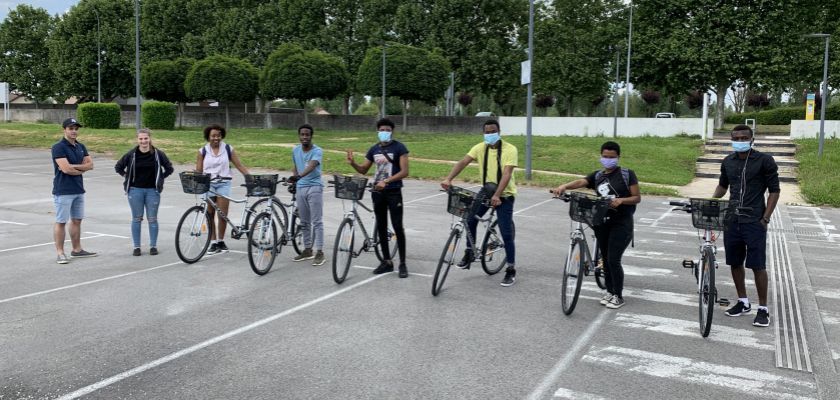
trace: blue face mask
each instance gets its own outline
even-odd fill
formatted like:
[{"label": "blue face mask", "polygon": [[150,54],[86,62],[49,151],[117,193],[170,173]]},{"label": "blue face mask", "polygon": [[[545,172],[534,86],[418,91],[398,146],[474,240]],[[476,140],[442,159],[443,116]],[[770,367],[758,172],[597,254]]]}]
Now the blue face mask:
[{"label": "blue face mask", "polygon": [[387,142],[391,140],[391,138],[392,132],[386,131],[378,131],[378,138],[380,142]]},{"label": "blue face mask", "polygon": [[732,141],[732,146],[735,152],[745,152],[750,150],[752,145],[751,141],[749,142],[736,141]]},{"label": "blue face mask", "polygon": [[600,162],[604,168],[609,169],[613,169],[617,167],[619,162],[619,158],[609,158],[601,157]]},{"label": "blue face mask", "polygon": [[495,132],[491,133],[485,133],[484,136],[484,142],[489,145],[493,145],[497,143],[500,139],[500,135],[499,132]]}]

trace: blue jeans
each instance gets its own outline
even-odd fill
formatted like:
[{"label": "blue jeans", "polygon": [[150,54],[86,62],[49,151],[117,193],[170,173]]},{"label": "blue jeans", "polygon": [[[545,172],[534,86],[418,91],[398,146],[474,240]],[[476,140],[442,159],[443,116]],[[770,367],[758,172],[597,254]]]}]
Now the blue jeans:
[{"label": "blue jeans", "polygon": [[[515,228],[513,220],[513,210],[515,197],[511,196],[502,198],[502,203],[496,209],[496,213],[499,229],[504,242],[507,264],[511,267],[515,266]],[[476,231],[478,223],[478,219],[472,218],[469,222],[469,230],[472,239],[474,243],[476,239]],[[477,209],[475,215],[479,216],[483,216],[489,208],[481,204]],[[469,242],[467,242],[467,249],[470,250]]]},{"label": "blue jeans", "polygon": [[150,242],[149,243],[150,247],[156,247],[159,226],[157,216],[160,203],[160,193],[154,188],[145,188],[129,187],[128,199],[132,214],[131,230],[133,243],[135,248],[140,248],[141,228],[141,223],[143,219],[144,211],[148,220]]}]

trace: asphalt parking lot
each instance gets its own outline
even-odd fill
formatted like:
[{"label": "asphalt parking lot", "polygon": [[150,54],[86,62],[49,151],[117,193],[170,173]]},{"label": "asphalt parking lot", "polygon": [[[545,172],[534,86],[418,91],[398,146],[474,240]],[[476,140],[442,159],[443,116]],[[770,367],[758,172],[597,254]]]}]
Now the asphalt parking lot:
[{"label": "asphalt parking lot", "polygon": [[[409,278],[400,280],[395,274],[371,275],[377,261],[372,252],[355,259],[347,281],[335,285],[330,270],[332,246],[343,211],[342,202],[325,191],[325,243],[328,263],[318,267],[291,261],[293,250],[286,246],[268,275],[256,276],[248,265],[245,242],[228,239],[229,253],[206,257],[192,266],[181,263],[174,251],[174,232],[179,217],[196,199],[182,192],[176,175],[167,180],[160,211],[159,255],[137,257],[131,256],[130,212],[112,159],[94,156],[95,169],[85,175],[86,217],[82,226],[83,247],[100,255],[57,266],[52,242],[53,206],[50,193],[52,176],[49,150],[3,149],[0,160],[0,399],[81,398],[100,399],[274,399],[447,398],[470,399],[552,398],[585,399],[662,398],[839,399],[837,368],[840,360],[840,274],[836,264],[840,235],[834,224],[840,217],[838,209],[782,205],[771,226],[783,270],[774,271],[770,328],[753,328],[752,317],[729,318],[718,308],[709,338],[698,334],[694,278],[679,263],[697,254],[697,239],[688,214],[671,212],[666,197],[645,197],[636,214],[635,246],[624,255],[627,306],[611,311],[596,303],[600,294],[593,281],[586,281],[575,314],[567,317],[560,310],[561,265],[568,249],[568,206],[539,188],[521,188],[515,204],[518,282],[508,289],[498,285],[503,275],[487,276],[478,268],[451,271],[441,295],[431,296],[431,279],[452,220],[445,210],[445,197],[434,182],[408,181],[404,190]],[[718,288],[722,297],[737,298],[725,264],[718,271]],[[789,310],[777,313],[786,298]],[[756,296],[748,273],[748,290]]]}]

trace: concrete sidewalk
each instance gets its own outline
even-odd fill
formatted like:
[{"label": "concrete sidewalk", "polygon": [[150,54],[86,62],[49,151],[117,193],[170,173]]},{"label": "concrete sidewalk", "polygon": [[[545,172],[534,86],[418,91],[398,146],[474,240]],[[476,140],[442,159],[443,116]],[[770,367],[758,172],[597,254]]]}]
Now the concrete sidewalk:
[{"label": "concrete sidewalk", "polygon": [[[677,188],[680,193],[683,197],[709,197],[713,194],[718,182],[718,178],[695,178],[692,182],[687,185]],[[794,205],[807,205],[800,191],[798,184],[782,182],[780,185],[781,191],[779,204]]]}]

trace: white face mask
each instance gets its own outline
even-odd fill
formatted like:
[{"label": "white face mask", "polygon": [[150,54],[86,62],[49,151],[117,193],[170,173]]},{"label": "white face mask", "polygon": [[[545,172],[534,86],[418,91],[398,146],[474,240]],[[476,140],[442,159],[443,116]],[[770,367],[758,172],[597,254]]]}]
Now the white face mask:
[{"label": "white face mask", "polygon": [[380,142],[387,142],[391,140],[391,138],[392,132],[386,131],[378,131],[378,138]]}]

